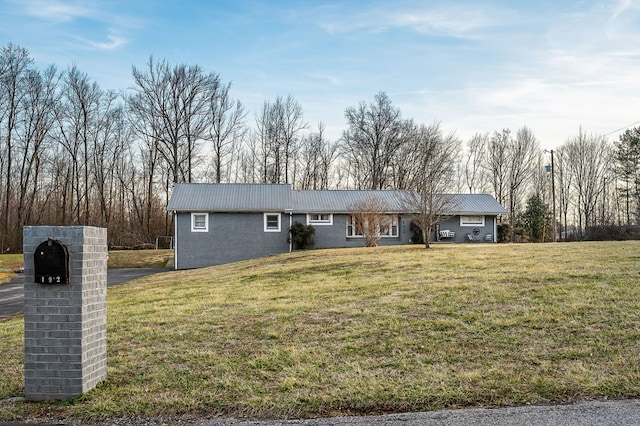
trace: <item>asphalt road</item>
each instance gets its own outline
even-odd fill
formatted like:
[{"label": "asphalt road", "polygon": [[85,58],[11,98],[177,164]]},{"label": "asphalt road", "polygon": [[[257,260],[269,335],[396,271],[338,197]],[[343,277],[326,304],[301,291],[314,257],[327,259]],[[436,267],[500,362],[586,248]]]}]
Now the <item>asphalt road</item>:
[{"label": "asphalt road", "polygon": [[[24,274],[17,274],[8,283],[0,285],[0,319],[15,315],[23,311],[24,303],[24,291],[23,287],[24,281]],[[126,269],[108,269],[107,274],[107,285],[110,286],[123,283],[141,277],[171,270],[166,268],[128,268]]]},{"label": "asphalt road", "polygon": [[[123,426],[183,426],[187,425],[200,426],[310,426],[369,426],[491,426],[640,426],[640,400],[618,400],[616,401],[597,401],[583,402],[567,405],[529,406],[494,409],[467,409],[445,410],[421,413],[407,413],[375,416],[323,418],[319,419],[299,420],[242,421],[232,419],[198,420],[191,419],[187,421],[169,418],[147,419],[140,418],[108,420],[87,425],[100,426],[114,425]],[[4,423],[0,422],[0,426],[28,426],[24,423]],[[29,423],[29,426],[45,425],[42,423]],[[50,423],[60,425],[66,423]]]},{"label": "asphalt road", "polygon": [[342,417],[323,419],[259,422],[237,422],[225,420],[196,423],[200,426],[290,426],[294,425],[311,426],[327,426],[331,425],[356,426],[376,425],[381,426],[471,426],[475,425],[492,426],[616,426],[640,426],[640,400],[621,400],[619,401],[593,402],[584,402],[568,405],[530,406],[495,409],[468,409],[446,410],[422,413],[409,413],[380,416],[354,417]]}]

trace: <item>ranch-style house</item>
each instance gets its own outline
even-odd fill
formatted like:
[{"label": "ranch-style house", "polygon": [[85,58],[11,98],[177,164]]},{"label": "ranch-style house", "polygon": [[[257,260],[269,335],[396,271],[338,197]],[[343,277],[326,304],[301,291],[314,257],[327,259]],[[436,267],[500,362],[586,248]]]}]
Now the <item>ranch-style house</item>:
[{"label": "ranch-style house", "polygon": [[[293,248],[288,240],[290,226],[296,222],[314,226],[314,248],[331,248],[364,246],[363,237],[355,225],[352,213],[357,203],[373,198],[383,200],[387,207],[388,223],[380,229],[381,238],[379,245],[411,244],[414,233],[411,226],[412,214],[404,208],[399,196],[401,191],[387,190],[293,190],[290,184],[226,184],[180,183],[175,186],[167,207],[174,215],[175,269],[199,268],[287,252]],[[464,243],[496,243],[497,216],[508,213],[490,194],[456,194],[452,196],[452,211],[448,212],[449,218],[436,226],[432,233],[432,241]]]}]

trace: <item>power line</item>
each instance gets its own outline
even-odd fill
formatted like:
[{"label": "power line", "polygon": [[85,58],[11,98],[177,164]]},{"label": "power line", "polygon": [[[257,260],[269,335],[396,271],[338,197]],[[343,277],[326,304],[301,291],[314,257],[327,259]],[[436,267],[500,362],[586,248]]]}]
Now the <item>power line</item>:
[{"label": "power line", "polygon": [[621,128],[615,130],[604,135],[605,136],[612,135],[610,134],[616,133],[618,132],[626,129],[637,124],[640,124],[640,121],[637,121]]}]

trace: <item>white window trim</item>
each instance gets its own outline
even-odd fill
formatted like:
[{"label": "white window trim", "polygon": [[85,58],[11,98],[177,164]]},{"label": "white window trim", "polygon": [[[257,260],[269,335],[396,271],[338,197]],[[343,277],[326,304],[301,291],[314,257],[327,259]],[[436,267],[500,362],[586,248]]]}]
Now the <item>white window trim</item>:
[{"label": "white window trim", "polygon": [[[399,215],[395,214],[390,214],[391,220],[392,221],[389,225],[389,232],[392,232],[393,228],[393,221],[395,218],[395,224],[396,234],[385,234],[379,235],[382,238],[399,238],[399,225],[400,219]],[[350,225],[355,232],[355,228],[356,230],[355,222],[352,215],[348,215],[346,223],[346,234],[347,238],[364,238],[364,235],[360,234],[349,235],[349,231]],[[379,223],[376,227],[378,235],[379,234]]]},{"label": "white window trim", "polygon": [[[281,232],[281,226],[282,222],[281,217],[281,213],[265,213],[263,214],[264,222],[264,232]],[[267,217],[270,216],[274,216],[277,215],[278,219],[278,225],[277,229],[275,228],[268,228],[267,225]]]},{"label": "white window trim", "polygon": [[[460,226],[463,227],[484,227],[486,219],[485,215],[461,215],[460,218]],[[480,222],[473,222],[467,221],[471,217],[482,217],[482,221]],[[467,218],[467,219],[466,221],[465,218]]]},{"label": "white window trim", "polygon": [[[354,217],[353,215],[347,215],[346,222],[346,237],[349,238],[363,238],[363,234],[356,234],[356,226],[355,222]],[[350,234],[349,231],[350,227],[353,231],[353,234]]]},{"label": "white window trim", "polygon": [[[191,232],[208,232],[209,230],[209,213],[201,212],[192,212],[191,215]],[[205,224],[204,228],[196,228],[195,223],[195,217],[198,216],[205,216]]]},{"label": "white window trim", "polygon": [[[308,213],[306,216],[307,225],[320,225],[318,226],[327,225],[333,225],[333,214],[321,213]],[[323,220],[312,220],[311,217],[313,215],[328,215],[329,219],[325,221]]]}]

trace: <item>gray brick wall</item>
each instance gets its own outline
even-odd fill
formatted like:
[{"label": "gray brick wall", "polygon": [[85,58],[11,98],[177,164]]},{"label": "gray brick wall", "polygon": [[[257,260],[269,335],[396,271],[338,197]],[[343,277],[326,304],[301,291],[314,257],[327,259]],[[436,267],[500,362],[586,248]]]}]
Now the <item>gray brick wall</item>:
[{"label": "gray brick wall", "polygon": [[[66,227],[44,226],[34,226],[23,228],[25,279],[24,317],[25,329],[25,396],[31,400],[66,400],[85,393],[106,378],[106,324],[107,234],[104,228],[77,226]],[[69,254],[69,284],[34,284],[34,252],[39,244],[53,237],[66,246]]]}]

